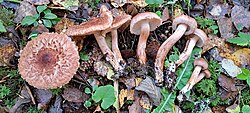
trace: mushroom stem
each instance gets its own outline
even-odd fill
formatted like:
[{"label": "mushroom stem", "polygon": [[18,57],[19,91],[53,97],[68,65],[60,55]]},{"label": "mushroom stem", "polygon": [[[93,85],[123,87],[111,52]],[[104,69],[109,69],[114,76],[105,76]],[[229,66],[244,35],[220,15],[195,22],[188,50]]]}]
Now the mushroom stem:
[{"label": "mushroom stem", "polygon": [[110,61],[110,63],[117,72],[120,68],[116,58],[114,54],[108,46],[106,42],[105,38],[102,34],[101,36],[101,33],[95,33],[94,35],[99,46],[103,54],[106,55],[106,59],[109,63]]},{"label": "mushroom stem", "polygon": [[155,75],[157,84],[161,84],[163,81],[163,68],[164,60],[169,51],[172,47],[183,35],[187,29],[187,25],[183,24],[179,24],[179,25],[174,33],[161,45],[157,53],[155,63]]},{"label": "mushroom stem", "polygon": [[199,39],[199,37],[195,35],[195,36],[190,39],[186,45],[187,49],[186,47],[183,52],[180,54],[179,59],[174,63],[178,66],[177,67],[181,65],[184,61],[186,61],[191,54],[194,47],[195,47],[196,43]]},{"label": "mushroom stem", "polygon": [[112,50],[115,56],[116,56],[119,63],[120,64],[125,64],[124,60],[123,59],[120,51],[118,45],[118,35],[117,30],[113,30],[111,31],[112,39]]},{"label": "mushroom stem", "polygon": [[146,62],[146,54],[145,50],[147,41],[150,31],[150,27],[148,23],[146,22],[144,22],[141,27],[141,30],[139,40],[137,47],[137,56],[139,60],[139,61],[141,64],[145,64]]}]

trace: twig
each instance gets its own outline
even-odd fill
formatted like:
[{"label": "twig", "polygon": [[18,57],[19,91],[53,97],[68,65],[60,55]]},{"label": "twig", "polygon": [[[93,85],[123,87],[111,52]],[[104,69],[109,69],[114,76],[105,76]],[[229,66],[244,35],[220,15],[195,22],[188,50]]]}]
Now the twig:
[{"label": "twig", "polygon": [[28,93],[30,96],[33,104],[36,105],[36,103],[33,95],[30,89],[26,83],[25,82],[25,86],[28,92]]}]

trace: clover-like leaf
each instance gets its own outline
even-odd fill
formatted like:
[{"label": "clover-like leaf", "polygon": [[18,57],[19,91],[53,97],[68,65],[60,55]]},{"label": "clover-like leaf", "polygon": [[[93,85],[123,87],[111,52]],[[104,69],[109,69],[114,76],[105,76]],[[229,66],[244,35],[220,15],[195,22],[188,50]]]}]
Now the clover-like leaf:
[{"label": "clover-like leaf", "polygon": [[105,85],[107,86],[102,86],[98,87],[92,97],[92,99],[96,102],[100,102],[102,99],[101,107],[104,109],[106,109],[110,107],[115,102],[116,98],[114,92],[114,87],[111,85]]},{"label": "clover-like leaf", "polygon": [[36,21],[36,18],[32,16],[26,16],[26,18],[25,16],[21,22],[21,25],[27,25],[28,26],[32,24]]},{"label": "clover-like leaf", "polygon": [[55,14],[51,13],[46,13],[44,16],[44,18],[49,19],[56,19],[57,17]]},{"label": "clover-like leaf", "polygon": [[0,32],[7,32],[1,20],[0,23]]}]

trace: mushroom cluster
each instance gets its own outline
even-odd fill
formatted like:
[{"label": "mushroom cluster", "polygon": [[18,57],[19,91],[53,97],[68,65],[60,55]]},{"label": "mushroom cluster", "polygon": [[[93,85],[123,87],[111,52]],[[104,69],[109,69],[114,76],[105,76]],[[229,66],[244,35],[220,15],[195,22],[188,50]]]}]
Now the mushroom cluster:
[{"label": "mushroom cluster", "polygon": [[78,52],[77,47],[71,40],[68,36],[64,34],[50,33],[43,33],[36,38],[28,42],[24,49],[22,51],[20,57],[18,66],[21,77],[25,80],[31,85],[37,88],[42,89],[51,89],[63,86],[69,82],[76,72],[79,66],[79,56]]},{"label": "mushroom cluster", "polygon": [[[128,21],[131,20],[131,16],[129,15],[127,15],[119,16],[114,19],[111,13],[105,5],[102,5],[100,9],[100,16],[92,19],[79,25],[75,25],[67,29],[66,34],[69,36],[82,36],[94,34],[94,35],[99,46],[102,52],[106,57],[106,60],[113,66],[114,70],[119,71],[123,70],[125,62],[123,60],[120,51],[118,47],[118,42],[117,29],[122,25]],[[106,42],[105,37],[106,33],[107,33],[110,32],[112,33],[112,50],[109,48]]]}]

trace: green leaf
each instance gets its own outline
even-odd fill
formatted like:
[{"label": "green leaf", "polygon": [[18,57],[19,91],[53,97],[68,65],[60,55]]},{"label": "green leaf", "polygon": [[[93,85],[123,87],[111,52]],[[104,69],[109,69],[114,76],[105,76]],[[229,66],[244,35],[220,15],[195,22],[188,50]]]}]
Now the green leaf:
[{"label": "green leaf", "polygon": [[152,113],[163,113],[167,111],[173,112],[172,109],[173,111],[174,101],[176,97],[176,93],[174,92],[169,93],[168,91],[165,91],[163,95],[165,96],[163,97],[167,97],[163,99],[160,104],[156,109],[154,109]]},{"label": "green leaf", "polygon": [[85,101],[84,105],[87,109],[88,108],[93,104],[91,102],[87,100],[88,101]]},{"label": "green leaf", "polygon": [[21,23],[21,25],[27,25],[28,26],[32,24],[36,21],[36,20],[37,19],[32,16],[28,16],[24,17],[24,18]]},{"label": "green leaf", "polygon": [[35,27],[39,25],[39,24],[36,20],[33,24]]},{"label": "green leaf", "polygon": [[227,42],[241,46],[248,46],[250,43],[250,34],[247,34],[240,32],[238,34],[239,37],[231,38],[227,40]]},{"label": "green leaf", "polygon": [[87,94],[90,94],[91,92],[90,88],[87,87],[87,89],[86,87],[84,92]]},{"label": "green leaf", "polygon": [[42,12],[45,14],[51,13],[51,10],[50,9],[46,9]]},{"label": "green leaf", "polygon": [[39,14],[44,11],[47,7],[46,5],[41,5],[43,6],[37,6],[37,10]]},{"label": "green leaf", "polygon": [[51,13],[46,13],[44,16],[44,18],[49,19],[56,19],[57,17],[55,14]]},{"label": "green leaf", "polygon": [[111,85],[107,85],[105,86],[101,86],[97,88],[95,92],[92,96],[92,99],[96,102],[98,102],[102,100],[101,107],[104,109],[106,109],[110,107],[114,103],[116,99],[114,93],[114,87]]},{"label": "green leaf", "polygon": [[250,109],[250,106],[248,105],[244,105],[242,108],[242,112],[245,113],[249,113]]},{"label": "green leaf", "polygon": [[88,61],[89,59],[88,53],[87,55],[85,52],[80,52],[80,59],[84,61]]},{"label": "green leaf", "polygon": [[0,0],[0,3],[4,1],[5,0]]},{"label": "green leaf", "polygon": [[154,12],[160,17],[162,17],[162,13],[163,12],[159,11]]},{"label": "green leaf", "polygon": [[240,80],[247,80],[250,74],[250,70],[249,70],[245,68],[241,68],[242,73],[241,71],[240,75],[239,73],[236,78]]},{"label": "green leaf", "polygon": [[149,4],[163,4],[164,2],[164,0],[146,0],[146,3]]},{"label": "green leaf", "polygon": [[0,21],[0,32],[7,32],[4,25],[3,24],[1,20]]},{"label": "green leaf", "polygon": [[250,76],[248,76],[247,81],[248,86],[250,86]]},{"label": "green leaf", "polygon": [[51,21],[46,19],[42,19],[45,26],[46,27],[51,28],[52,26],[52,25]]}]

